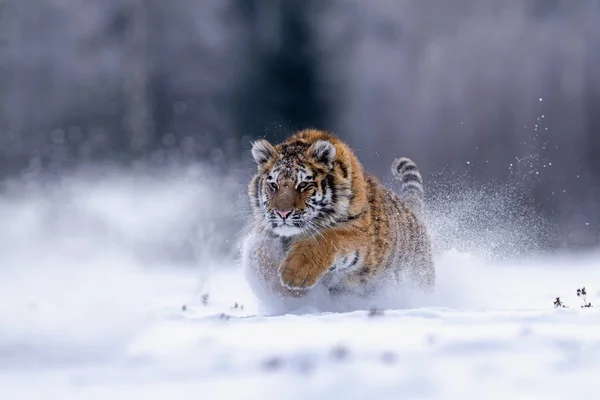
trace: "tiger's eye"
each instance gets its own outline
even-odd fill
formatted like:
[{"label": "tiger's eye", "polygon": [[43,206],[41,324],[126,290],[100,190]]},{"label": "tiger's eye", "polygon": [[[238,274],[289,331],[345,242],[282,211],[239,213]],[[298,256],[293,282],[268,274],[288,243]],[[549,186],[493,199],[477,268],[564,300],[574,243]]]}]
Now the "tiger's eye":
[{"label": "tiger's eye", "polygon": [[311,185],[311,183],[309,182],[302,182],[298,184],[297,188],[299,191],[303,191]]},{"label": "tiger's eye", "polygon": [[273,191],[276,191],[278,187],[276,183],[274,182],[269,182],[268,184],[270,189]]}]

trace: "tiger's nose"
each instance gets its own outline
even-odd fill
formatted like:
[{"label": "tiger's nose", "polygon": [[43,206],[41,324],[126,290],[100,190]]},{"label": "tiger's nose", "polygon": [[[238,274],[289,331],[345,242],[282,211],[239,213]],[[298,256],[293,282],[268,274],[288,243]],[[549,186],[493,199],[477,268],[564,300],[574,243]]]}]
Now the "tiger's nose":
[{"label": "tiger's nose", "polygon": [[276,209],[275,211],[277,215],[279,215],[282,219],[286,219],[292,212],[292,210],[290,209],[286,210],[282,210]]}]

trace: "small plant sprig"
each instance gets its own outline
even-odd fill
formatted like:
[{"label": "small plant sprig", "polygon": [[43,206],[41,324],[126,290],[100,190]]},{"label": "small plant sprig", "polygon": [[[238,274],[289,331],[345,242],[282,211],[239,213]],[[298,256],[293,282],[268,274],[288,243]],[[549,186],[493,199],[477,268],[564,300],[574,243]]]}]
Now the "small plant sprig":
[{"label": "small plant sprig", "polygon": [[567,306],[563,304],[559,297],[556,297],[556,298],[553,304],[554,304],[554,308],[568,308]]},{"label": "small plant sprig", "polygon": [[591,303],[592,302],[588,302],[587,297],[587,295],[585,287],[584,287],[580,289],[577,289],[577,296],[581,298],[583,302],[583,306],[582,304],[581,308],[589,308],[593,307]]},{"label": "small plant sprig", "polygon": [[201,301],[202,305],[207,306],[209,301],[210,295],[209,293],[204,293],[201,297]]}]

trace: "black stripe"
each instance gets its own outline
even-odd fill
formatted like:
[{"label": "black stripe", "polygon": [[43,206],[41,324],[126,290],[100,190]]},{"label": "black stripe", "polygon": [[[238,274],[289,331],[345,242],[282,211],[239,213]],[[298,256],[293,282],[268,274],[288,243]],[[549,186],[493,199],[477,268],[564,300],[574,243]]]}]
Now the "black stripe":
[{"label": "black stripe", "polygon": [[401,193],[408,193],[410,192],[422,194],[423,192],[423,188],[421,184],[413,182],[409,182],[404,185],[402,189]]},{"label": "black stripe", "polygon": [[346,179],[347,177],[348,179],[348,169],[346,165],[339,160],[336,160],[335,163],[339,168],[342,176]]},{"label": "black stripe", "polygon": [[359,253],[360,252],[356,251],[353,261],[350,264],[348,268],[354,267],[357,263],[359,259]]},{"label": "black stripe", "polygon": [[335,190],[334,183],[334,179],[333,175],[329,174],[328,173],[326,180],[327,186],[331,188],[332,192],[331,201],[332,203],[336,203],[337,199],[337,194]]},{"label": "black stripe", "polygon": [[402,174],[406,173],[408,171],[417,171],[417,168],[415,164],[410,164],[403,168],[402,169]]},{"label": "black stripe", "polygon": [[411,189],[422,189],[422,182],[407,182],[404,184],[404,188]]},{"label": "black stripe", "polygon": [[340,220],[336,221],[342,223],[345,222],[349,222],[357,219],[363,216],[367,211],[368,210],[363,210],[357,214],[346,217],[345,219]]},{"label": "black stripe", "polygon": [[410,163],[410,161],[406,159],[404,160],[397,165],[397,170],[400,171],[401,171],[404,166],[406,166],[406,164]]},{"label": "black stripe", "polygon": [[260,178],[255,179],[254,191],[255,199],[255,203],[257,208],[260,208],[260,201],[259,190],[263,178],[262,177],[258,177]]},{"label": "black stripe", "polygon": [[403,175],[402,180],[404,183],[413,182],[421,182],[422,180],[422,179],[419,175],[411,173],[412,174],[405,174]]}]

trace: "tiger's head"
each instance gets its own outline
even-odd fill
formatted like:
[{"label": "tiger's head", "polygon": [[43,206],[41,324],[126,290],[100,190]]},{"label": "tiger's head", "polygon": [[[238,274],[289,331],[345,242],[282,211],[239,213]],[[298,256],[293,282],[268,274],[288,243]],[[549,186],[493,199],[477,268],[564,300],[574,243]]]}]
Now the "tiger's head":
[{"label": "tiger's head", "polygon": [[259,171],[248,188],[255,214],[263,228],[279,236],[289,237],[301,234],[313,235],[347,217],[352,197],[351,166],[346,164],[344,156],[345,151],[333,137],[321,135],[318,131],[294,136],[289,140],[279,145],[275,146],[265,140],[259,140],[253,143],[252,154]]}]

